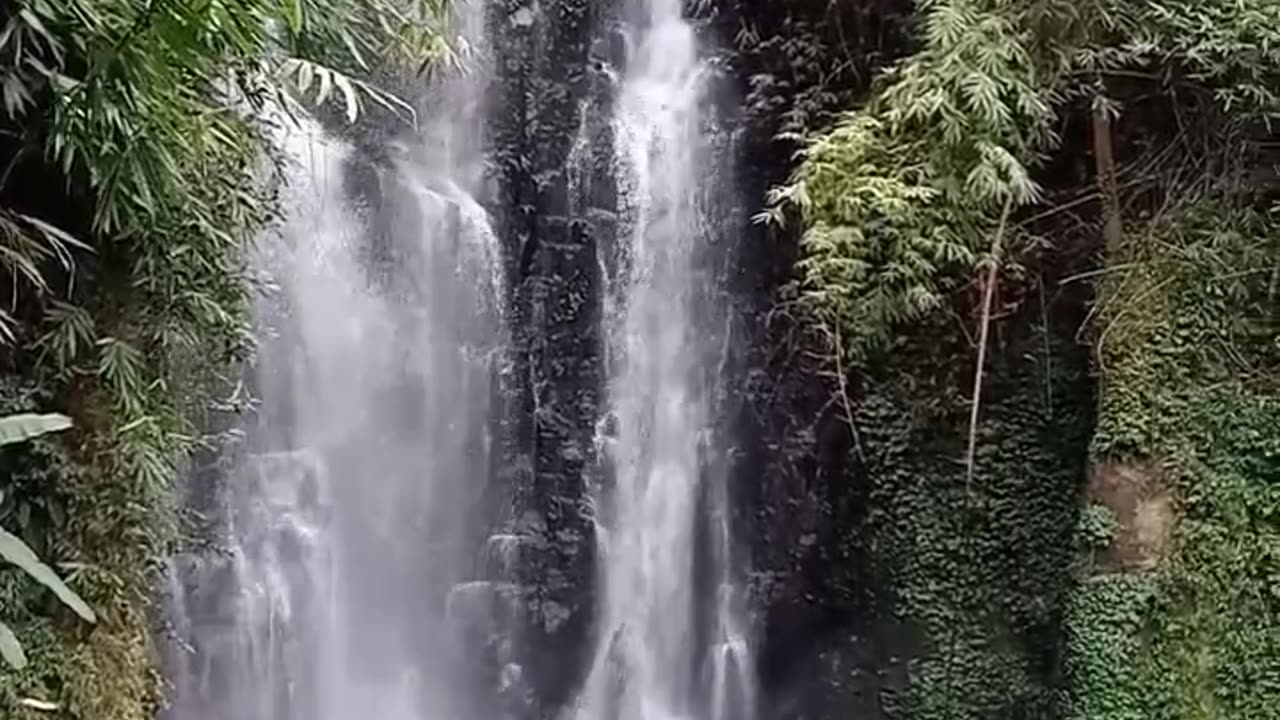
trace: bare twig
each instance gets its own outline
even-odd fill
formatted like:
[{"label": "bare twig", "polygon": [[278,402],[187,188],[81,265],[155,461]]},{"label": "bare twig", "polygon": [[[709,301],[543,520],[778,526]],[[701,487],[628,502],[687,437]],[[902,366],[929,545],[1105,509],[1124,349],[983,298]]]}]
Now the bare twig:
[{"label": "bare twig", "polygon": [[994,235],[989,258],[979,337],[978,352],[973,387],[966,459],[966,498],[970,494],[975,467],[976,437],[982,386],[991,318],[991,307],[998,275],[1003,237],[1012,205],[1012,195],[1005,202],[997,229]]},{"label": "bare twig", "polygon": [[866,460],[855,421],[852,405],[847,392],[847,380],[841,359],[842,353],[842,345],[838,324],[834,330],[834,351],[839,392],[846,418],[859,460],[865,465]]}]

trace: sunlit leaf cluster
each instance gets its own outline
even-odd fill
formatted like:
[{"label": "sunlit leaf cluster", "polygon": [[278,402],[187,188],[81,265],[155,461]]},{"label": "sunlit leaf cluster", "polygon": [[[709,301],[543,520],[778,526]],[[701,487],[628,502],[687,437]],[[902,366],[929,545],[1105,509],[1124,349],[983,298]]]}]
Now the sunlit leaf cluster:
[{"label": "sunlit leaf cluster", "polygon": [[1264,118],[1280,110],[1275,88],[1280,87],[1280,6],[1267,0],[1163,1],[1136,3],[1108,0],[1063,3],[1052,0],[931,0],[920,4],[921,49],[885,72],[867,101],[847,113],[835,126],[809,139],[792,182],[772,192],[771,220],[798,214],[805,230],[795,290],[799,301],[819,323],[842,334],[844,350],[860,361],[867,352],[890,345],[898,328],[942,306],[982,260],[1006,205],[1016,213],[1044,202],[1035,172],[1061,145],[1058,135],[1069,100],[1083,96],[1115,112],[1107,87],[1112,78],[1135,75],[1163,79],[1170,94],[1178,83],[1196,83],[1216,92],[1225,110]]}]

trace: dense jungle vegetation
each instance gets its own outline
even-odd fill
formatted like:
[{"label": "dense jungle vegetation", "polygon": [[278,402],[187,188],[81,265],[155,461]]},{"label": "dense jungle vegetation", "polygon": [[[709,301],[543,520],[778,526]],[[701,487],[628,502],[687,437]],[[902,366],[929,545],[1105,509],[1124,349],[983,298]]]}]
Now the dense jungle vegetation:
[{"label": "dense jungle vegetation", "polygon": [[[905,680],[873,679],[880,717],[925,719],[1208,720],[1280,718],[1280,134],[1280,3],[1275,0],[917,0],[830,0],[856,17],[880,6],[892,27],[875,47],[852,44],[804,59],[797,75],[847,63],[875,74],[835,115],[806,112],[784,83],[764,93],[798,117],[778,142],[803,148],[790,181],[747,205],[799,237],[798,258],[776,308],[806,330],[789,339],[821,353],[854,445],[868,510],[850,525],[850,552],[871,555],[896,621],[911,626]],[[340,127],[376,110],[412,124],[414,110],[373,80],[390,68],[413,74],[450,58],[443,0],[9,0],[0,10],[0,368],[0,554],[0,717],[145,720],[163,703],[155,590],[166,560],[188,535],[177,489],[192,455],[225,442],[218,419],[252,404],[237,379],[254,346],[247,308],[256,283],[244,263],[245,249],[278,214],[270,132],[292,112],[320,112]],[[840,683],[862,683],[836,659]]]},{"label": "dense jungle vegetation", "polygon": [[1280,718],[1280,207],[1276,122],[1280,117],[1280,4],[1269,0],[923,0],[913,10],[914,45],[880,74],[867,95],[807,143],[792,182],[774,191],[769,219],[803,221],[801,256],[784,305],[812,323],[838,363],[850,368],[848,417],[874,489],[862,542],[884,563],[899,615],[917,630],[906,692],[892,701],[905,718],[1058,717],[1089,720]]}]

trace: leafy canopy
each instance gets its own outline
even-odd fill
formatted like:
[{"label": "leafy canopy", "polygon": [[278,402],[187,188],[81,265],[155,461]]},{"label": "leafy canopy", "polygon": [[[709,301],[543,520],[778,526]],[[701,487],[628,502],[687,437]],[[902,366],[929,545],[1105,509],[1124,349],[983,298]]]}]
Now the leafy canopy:
[{"label": "leafy canopy", "polygon": [[798,301],[820,325],[840,332],[854,361],[891,344],[896,329],[940,307],[982,260],[1006,203],[1015,208],[1036,205],[1043,197],[1033,178],[1035,168],[1060,145],[1057,129],[1066,100],[1083,94],[1105,104],[1107,78],[1131,72],[1176,78],[1213,88],[1225,110],[1274,119],[1280,108],[1280,4],[1267,0],[1165,0],[1135,3],[1123,0],[925,0],[921,5],[922,48],[887,71],[870,98],[827,131],[811,139],[791,183],[773,191],[768,218],[780,221],[787,210],[797,211],[806,229],[795,290]]},{"label": "leafy canopy", "polygon": [[[341,103],[349,120],[357,118],[363,98],[412,114],[405,104],[355,77],[384,62],[420,68],[446,50],[442,25],[445,0],[21,0],[12,11],[0,14],[0,83],[6,120],[25,140],[23,151],[41,151],[72,185],[86,188],[95,199],[91,234],[103,240],[196,233],[207,243],[222,247],[231,240],[222,229],[251,225],[259,210],[246,194],[256,183],[248,157],[262,138],[244,112],[272,99],[290,109],[298,103]],[[0,216],[0,262],[19,273],[36,292],[49,289],[40,272],[46,255],[68,260],[70,248],[86,249],[50,223],[5,210]],[[209,193],[209,179],[230,180],[215,193]]]}]

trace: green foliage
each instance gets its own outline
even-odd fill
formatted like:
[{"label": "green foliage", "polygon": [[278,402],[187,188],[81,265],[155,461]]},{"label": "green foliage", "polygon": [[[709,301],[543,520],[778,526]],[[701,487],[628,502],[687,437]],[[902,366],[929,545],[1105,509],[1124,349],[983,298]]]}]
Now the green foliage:
[{"label": "green foliage", "polygon": [[1071,341],[1075,326],[1069,306],[1045,327],[1038,308],[1029,305],[1008,321],[1003,343],[989,362],[988,408],[978,429],[977,467],[972,487],[965,484],[964,387],[970,370],[954,360],[968,345],[957,326],[933,322],[908,338],[891,362],[873,365],[869,388],[856,410],[867,475],[847,480],[869,488],[865,523],[848,531],[883,570],[895,615],[918,635],[903,687],[886,717],[940,720],[1053,717],[1058,691],[1055,684],[1059,623],[1069,600],[1074,532],[1091,415],[1086,352]]},{"label": "green foliage", "polygon": [[1052,128],[1059,91],[1051,69],[1035,57],[1034,38],[1019,3],[926,2],[925,46],[886,74],[873,98],[810,143],[792,183],[771,194],[777,213],[789,205],[798,209],[806,225],[798,288],[802,304],[823,324],[840,330],[854,361],[865,360],[866,352],[889,345],[895,329],[942,307],[959,279],[977,264],[1006,204],[1032,204],[1040,195],[1026,168],[1056,141]]},{"label": "green foliage", "polygon": [[[907,617],[919,625],[927,646],[915,659],[907,692],[909,716],[1196,720],[1280,717],[1280,558],[1277,338],[1278,218],[1251,190],[1259,154],[1242,136],[1267,136],[1280,111],[1280,5],[1270,0],[927,0],[918,4],[919,50],[885,72],[864,102],[810,140],[789,184],[774,191],[769,219],[802,221],[801,256],[789,297],[856,367],[879,374],[893,367],[894,387],[915,400],[859,422],[876,481],[897,489],[869,500],[873,516],[886,516],[883,544]],[[1004,314],[1026,312],[1025,288],[1009,286],[1018,264],[1101,246],[1095,172],[1065,167],[1090,163],[1088,112],[1105,109],[1121,175],[1122,238],[1098,270],[1098,304],[1076,331],[1092,330],[1100,391],[1093,461],[1155,468],[1153,482],[1171,498],[1167,517],[1145,518],[1151,531],[1172,533],[1144,571],[1111,562],[1136,521],[1097,505],[1078,513],[1083,470],[1017,462],[1072,441],[1067,419],[1009,424],[1008,369],[987,364],[985,381],[994,391],[981,409],[975,487],[971,497],[938,458],[955,458],[955,428],[963,425],[957,358],[973,355],[972,345],[953,341],[973,305],[963,300],[1006,208],[1013,208],[1015,234],[999,286]],[[936,424],[895,441],[902,454],[874,460],[880,427],[898,428],[906,417]],[[1174,171],[1153,170],[1162,152],[1184,141],[1195,147]],[[1043,665],[1019,664],[1015,648],[1043,642]],[[1024,538],[1023,566],[1005,567],[1011,546],[991,536]],[[854,402],[867,414],[884,399],[876,388]],[[997,502],[1013,496],[1035,504],[1025,513]],[[1038,492],[1012,493],[1019,477],[1034,478]],[[1188,117],[1185,97],[1212,97]],[[1059,399],[1079,394],[1079,383],[1046,394]],[[1041,594],[1025,576],[1027,566],[1036,566]],[[1001,319],[994,343],[1010,331]]]},{"label": "green foliage", "polygon": [[[192,266],[202,257],[214,263],[244,227],[261,223],[260,179],[253,162],[260,150],[260,133],[241,111],[270,99],[292,108],[296,97],[319,104],[341,102],[350,121],[358,116],[362,95],[388,107],[399,101],[348,73],[371,71],[373,62],[422,65],[444,50],[440,24],[445,1],[261,0],[231,4],[193,0],[156,1],[130,0],[23,0],[6,18],[0,37],[0,76],[7,118],[26,138],[24,150],[39,147],[71,183],[83,183],[95,198],[92,233],[104,239],[140,243],[129,251],[143,270],[157,275],[175,254]],[[39,272],[39,253],[64,249],[71,238],[47,223],[15,214],[0,229],[10,229],[0,259],[21,270],[36,290],[48,289]],[[194,291],[174,294],[190,313],[215,314],[222,299]],[[190,239],[191,247],[183,253],[171,246],[175,238]],[[33,234],[16,220],[41,223]]]},{"label": "green foliage", "polygon": [[1141,682],[1140,659],[1143,651],[1140,636],[1155,593],[1155,582],[1146,575],[1114,574],[1086,578],[1072,593],[1070,613],[1067,617],[1069,658],[1068,669],[1071,692],[1069,705],[1065,709],[1068,717],[1096,720],[1148,720],[1150,703]]},{"label": "green foliage", "polygon": [[[64,603],[89,623],[97,620],[92,610],[19,538],[0,528],[0,557],[17,566],[38,582],[52,591]],[[71,426],[70,418],[56,414],[21,414],[0,417],[0,446],[18,443],[53,432],[64,430]],[[14,668],[21,669],[26,666],[27,660],[18,639],[7,625],[0,621],[0,656]]]},{"label": "green foliage", "polygon": [[1005,206],[1031,207],[1043,198],[1032,173],[1061,142],[1056,133],[1067,98],[1084,93],[1105,105],[1108,78],[1136,74],[1168,77],[1172,93],[1179,82],[1214,88],[1226,109],[1266,116],[1280,111],[1275,90],[1280,73],[1280,10],[1271,0],[1175,0],[1135,3],[1101,0],[1067,4],[1050,0],[931,0],[921,4],[922,49],[885,73],[869,100],[809,142],[791,183],[772,192],[770,217],[780,221],[788,209],[796,211],[806,227],[793,295],[813,319],[842,338],[843,350],[860,363],[869,352],[891,346],[897,330],[941,309],[981,261]]},{"label": "green foliage", "polygon": [[[22,569],[33,579],[49,589],[65,604],[87,621],[92,622],[96,621],[96,616],[84,601],[61,580],[52,569],[39,560],[33,551],[21,540],[7,531],[0,529],[0,557]],[[7,625],[0,623],[0,654],[10,665],[19,670],[24,668],[27,662],[19,641]]]},{"label": "green foliage", "polygon": [[1070,677],[1068,718],[1118,718],[1200,719],[1280,717],[1280,434],[1280,348],[1277,344],[1275,278],[1280,275],[1280,222],[1250,197],[1213,197],[1162,218],[1108,262],[1118,269],[1102,283],[1098,343],[1103,387],[1094,451],[1099,459],[1146,458],[1161,466],[1179,503],[1171,555],[1153,572],[1140,576],[1099,574],[1103,568],[1088,568],[1076,593],[1068,626]]},{"label": "green foliage", "polygon": [[86,621],[93,622],[97,619],[92,610],[56,576],[52,569],[39,560],[33,551],[17,537],[6,531],[0,529],[0,557],[17,566],[38,582],[51,590],[65,604]]},{"label": "green foliage", "polygon": [[1079,540],[1079,546],[1090,549],[1099,549],[1107,547],[1116,536],[1117,520],[1114,511],[1104,505],[1098,504],[1090,504],[1082,512],[1078,526]]},{"label": "green foliage", "polygon": [[[74,269],[72,250],[88,251],[89,247],[58,228],[35,217],[21,213],[12,212],[0,207],[0,268],[12,278],[19,279],[40,294],[49,293],[50,288],[42,268],[52,261],[56,261],[66,273]],[[12,343],[16,338],[13,331],[14,318],[0,307],[0,344]]]}]

